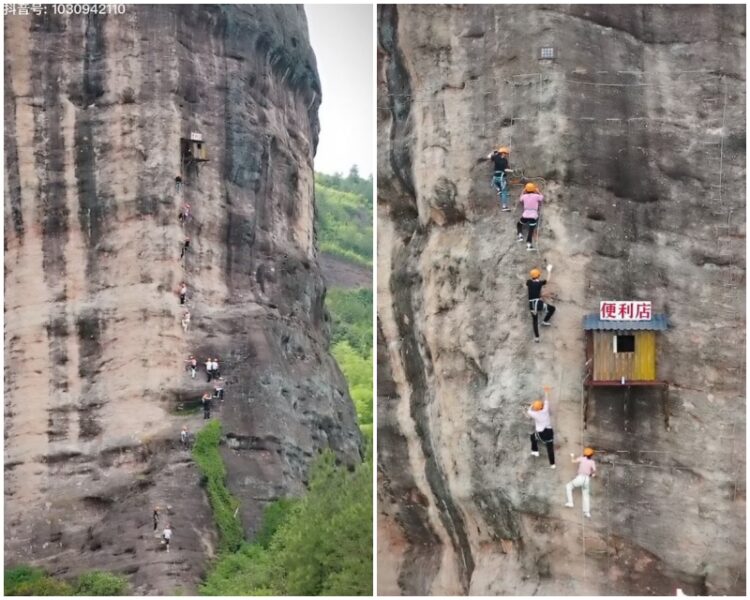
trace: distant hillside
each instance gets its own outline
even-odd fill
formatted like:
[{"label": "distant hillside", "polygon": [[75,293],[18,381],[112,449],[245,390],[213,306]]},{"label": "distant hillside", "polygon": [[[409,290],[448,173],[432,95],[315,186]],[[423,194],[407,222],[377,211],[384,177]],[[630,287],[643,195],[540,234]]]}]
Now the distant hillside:
[{"label": "distant hillside", "polygon": [[347,379],[357,411],[359,424],[364,432],[371,437],[373,404],[372,337],[373,292],[372,286],[373,230],[373,191],[372,178],[361,179],[354,166],[348,176],[316,174],[316,224],[323,272],[329,287],[326,299],[326,305],[332,317],[332,352]]},{"label": "distant hillside", "polygon": [[347,262],[371,268],[373,253],[373,224],[372,179],[365,180],[360,178],[354,168],[348,176],[316,174],[315,179],[316,213],[316,223],[319,247],[322,253],[341,259]]}]

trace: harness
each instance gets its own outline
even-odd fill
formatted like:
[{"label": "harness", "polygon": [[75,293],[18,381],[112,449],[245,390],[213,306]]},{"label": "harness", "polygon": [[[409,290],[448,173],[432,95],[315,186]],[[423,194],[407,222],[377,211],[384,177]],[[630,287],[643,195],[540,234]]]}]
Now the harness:
[{"label": "harness", "polygon": [[503,191],[506,187],[506,176],[505,172],[501,171],[495,171],[493,175],[492,182],[494,185],[500,187]]},{"label": "harness", "polygon": [[539,432],[535,430],[535,436],[537,440],[538,441],[547,445],[554,443],[554,432],[552,438],[549,439],[551,440],[546,441],[542,439]]},{"label": "harness", "polygon": [[[530,308],[532,316],[536,316],[540,310],[545,309],[545,304],[541,298],[536,298],[538,299],[533,299],[529,300]],[[539,303],[541,303],[541,308],[539,307]]]}]

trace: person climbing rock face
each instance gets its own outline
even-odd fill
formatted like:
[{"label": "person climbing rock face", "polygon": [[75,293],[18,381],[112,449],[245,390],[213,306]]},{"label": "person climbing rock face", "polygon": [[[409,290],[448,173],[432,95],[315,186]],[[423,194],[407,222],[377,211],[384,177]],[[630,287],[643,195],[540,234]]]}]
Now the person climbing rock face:
[{"label": "person climbing rock face", "polygon": [[212,364],[212,369],[213,377],[217,380],[220,376],[219,365],[218,358],[214,358]]},{"label": "person climbing rock face", "polygon": [[191,356],[185,361],[187,363],[187,367],[191,372],[191,378],[194,379],[196,375],[197,369],[197,360],[193,355],[189,355]]},{"label": "person climbing rock face", "polygon": [[162,533],[162,538],[163,542],[166,546],[166,551],[170,553],[170,543],[173,532],[172,531],[171,524],[167,524]]},{"label": "person climbing rock face", "polygon": [[210,391],[203,395],[202,400],[203,409],[204,415],[204,420],[210,419],[211,405],[212,400]]},{"label": "person climbing rock face", "polygon": [[191,315],[189,311],[185,311],[182,318],[181,322],[184,332],[188,332],[189,322],[190,324]]},{"label": "person climbing rock face", "polygon": [[541,271],[535,268],[530,271],[531,279],[527,280],[526,285],[528,290],[529,308],[532,316],[532,320],[534,336],[534,341],[539,343],[538,314],[542,311],[546,312],[542,325],[546,326],[550,326],[550,320],[557,308],[544,302],[541,297],[542,287],[547,284],[549,280],[541,280]]},{"label": "person climbing rock face", "polygon": [[186,223],[190,220],[190,204],[184,204],[181,209],[178,215],[178,220],[179,218],[180,223],[184,225]]},{"label": "person climbing rock face", "polygon": [[180,257],[181,259],[184,257],[188,250],[190,245],[190,238],[188,237],[184,240],[183,244]]},{"label": "person climbing rock face", "polygon": [[182,184],[183,183],[182,178],[179,174],[175,178],[175,184],[177,193],[181,190]]},{"label": "person climbing rock face", "polygon": [[160,506],[155,506],[153,512],[153,530],[156,531],[158,527],[159,515]]},{"label": "person climbing rock face", "polygon": [[535,430],[530,436],[531,444],[531,454],[536,457],[539,457],[538,444],[540,442],[545,444],[551,469],[555,469],[554,442],[554,434],[551,423],[549,408],[548,388],[544,388],[544,400],[535,400],[527,411],[527,414],[534,420]]},{"label": "person climbing rock face", "polygon": [[179,292],[180,302],[181,305],[184,305],[185,303],[187,291],[187,285],[183,282],[182,281]]},{"label": "person climbing rock face", "polygon": [[487,158],[493,162],[494,168],[492,182],[496,189],[501,203],[501,211],[505,212],[510,211],[509,205],[509,192],[507,178],[507,173],[512,172],[509,166],[509,156],[510,150],[506,147],[500,147],[491,153]]},{"label": "person climbing rock face", "polygon": [[539,209],[544,198],[534,183],[527,183],[521,196],[519,201],[523,208],[523,212],[521,217],[517,224],[517,241],[523,241],[523,225],[528,226],[527,243],[527,250],[533,250],[532,243],[534,233],[538,224],[539,216]]},{"label": "person climbing rock face", "polygon": [[583,513],[585,517],[590,518],[590,479],[596,476],[596,465],[593,459],[594,451],[592,448],[588,447],[583,450],[582,456],[576,458],[574,454],[571,454],[572,463],[578,463],[578,471],[576,477],[566,484],[566,507],[574,508],[572,492],[573,494],[573,488],[582,488],[582,495]]}]

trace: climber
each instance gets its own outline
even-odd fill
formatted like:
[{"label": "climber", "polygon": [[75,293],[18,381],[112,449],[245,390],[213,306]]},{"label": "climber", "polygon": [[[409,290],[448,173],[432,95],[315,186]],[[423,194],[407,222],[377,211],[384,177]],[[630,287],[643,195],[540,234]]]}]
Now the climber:
[{"label": "climber", "polygon": [[159,515],[159,506],[155,506],[153,512],[153,530],[156,531],[158,527]]},{"label": "climber", "polygon": [[175,184],[177,193],[181,190],[182,183],[182,179],[181,175],[178,174],[175,178]]},{"label": "climber", "polygon": [[214,387],[214,398],[217,398],[223,401],[224,393],[224,382],[223,377],[217,377]]},{"label": "climber", "polygon": [[186,254],[188,249],[189,249],[190,243],[190,238],[186,237],[183,243],[183,244],[180,257],[182,259],[185,254]]},{"label": "climber", "polygon": [[213,374],[213,363],[211,357],[207,358],[205,363],[207,376],[207,382],[210,382]]},{"label": "climber", "polygon": [[544,196],[540,194],[536,185],[530,182],[525,185],[523,194],[521,196],[519,201],[523,206],[523,212],[521,217],[517,224],[517,239],[519,242],[523,240],[523,226],[528,225],[527,246],[527,250],[533,250],[532,245],[533,235],[538,223],[539,217],[539,211]]},{"label": "climber", "polygon": [[211,405],[211,394],[212,393],[208,392],[203,395],[201,402],[202,401],[204,415],[204,419],[210,419]]},{"label": "climber", "polygon": [[555,469],[554,444],[554,434],[551,423],[549,412],[549,403],[548,392],[549,388],[544,387],[544,401],[536,399],[526,413],[535,421],[535,432],[530,435],[531,445],[531,454],[536,457],[539,456],[538,445],[538,441],[545,444],[551,469]]},{"label": "climber", "polygon": [[492,152],[487,158],[493,161],[494,167],[492,182],[496,189],[501,202],[501,211],[505,212],[510,211],[509,204],[509,194],[507,178],[507,173],[513,172],[509,167],[509,149],[506,147],[499,147],[497,150]]},{"label": "climber", "polygon": [[184,362],[188,363],[188,368],[190,369],[191,373],[191,379],[195,379],[196,374],[197,370],[197,359],[192,355],[190,355],[189,359],[188,359]]},{"label": "climber", "polygon": [[162,535],[162,543],[166,545],[166,551],[170,553],[170,544],[172,533],[171,524],[168,523],[164,529]]},{"label": "climber", "polygon": [[574,487],[581,487],[582,491],[583,513],[585,517],[590,518],[590,479],[596,476],[596,466],[593,459],[594,451],[592,448],[588,447],[583,450],[583,455],[577,458],[571,452],[572,463],[578,463],[578,469],[577,476],[572,480],[566,484],[566,507],[574,508],[572,492]]},{"label": "climber", "polygon": [[184,204],[179,213],[178,218],[181,224],[183,225],[189,221],[191,216],[190,209],[190,204]]},{"label": "climber", "polygon": [[180,433],[180,439],[181,445],[183,449],[187,449],[189,444],[189,434],[187,428],[183,426]]},{"label": "climber", "polygon": [[182,282],[180,288],[179,292],[180,302],[181,305],[184,305],[185,303],[187,291],[187,286],[185,282]]},{"label": "climber", "polygon": [[541,297],[542,286],[548,283],[548,280],[540,280],[541,272],[538,268],[534,268],[530,272],[531,279],[527,280],[526,285],[528,289],[529,306],[532,317],[533,329],[535,338],[534,341],[539,343],[538,314],[543,309],[546,314],[544,319],[542,325],[547,326],[551,326],[550,320],[557,308],[549,304],[545,303]]},{"label": "climber", "polygon": [[183,315],[181,322],[184,332],[187,332],[191,317],[189,310],[186,310]]},{"label": "climber", "polygon": [[218,358],[214,358],[213,363],[212,370],[213,368],[213,377],[216,379],[220,377]]}]

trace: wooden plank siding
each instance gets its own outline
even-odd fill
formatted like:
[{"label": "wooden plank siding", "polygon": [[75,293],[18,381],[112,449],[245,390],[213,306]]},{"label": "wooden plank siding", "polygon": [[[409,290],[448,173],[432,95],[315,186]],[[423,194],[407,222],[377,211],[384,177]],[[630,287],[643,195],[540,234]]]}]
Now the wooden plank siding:
[{"label": "wooden plank siding", "polygon": [[594,364],[593,377],[594,381],[611,380],[619,380],[624,376],[626,380],[647,381],[656,380],[656,336],[654,331],[623,331],[618,333],[622,335],[635,335],[635,352],[629,353],[614,353],[613,339],[618,332],[608,331],[595,331],[593,336],[594,340],[593,346]]}]

